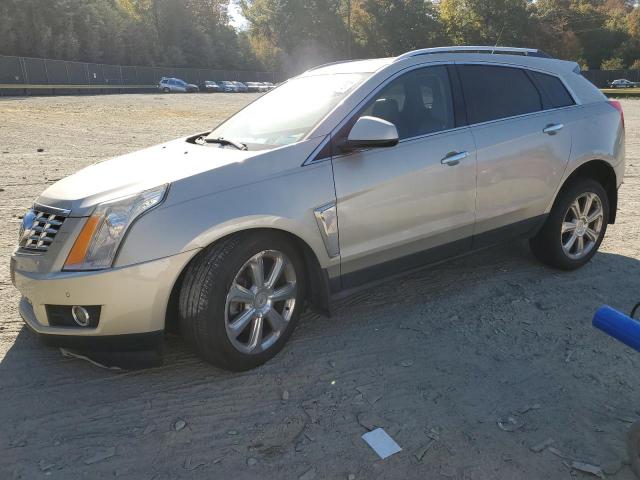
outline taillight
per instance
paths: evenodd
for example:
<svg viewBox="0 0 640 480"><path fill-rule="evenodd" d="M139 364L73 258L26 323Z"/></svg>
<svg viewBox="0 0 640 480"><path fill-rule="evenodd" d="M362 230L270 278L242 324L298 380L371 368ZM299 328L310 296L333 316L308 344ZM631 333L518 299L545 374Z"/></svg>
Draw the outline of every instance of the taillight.
<svg viewBox="0 0 640 480"><path fill-rule="evenodd" d="M625 127L624 118L624 114L622 106L619 101L615 100L608 100L608 103L616 109L620 114L620 116L623 128Z"/></svg>

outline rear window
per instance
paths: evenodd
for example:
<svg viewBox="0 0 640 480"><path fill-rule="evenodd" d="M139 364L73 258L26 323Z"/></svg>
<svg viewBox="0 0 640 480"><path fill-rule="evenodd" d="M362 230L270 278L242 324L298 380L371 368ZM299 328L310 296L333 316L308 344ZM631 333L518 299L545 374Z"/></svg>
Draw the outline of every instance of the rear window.
<svg viewBox="0 0 640 480"><path fill-rule="evenodd" d="M458 69L463 88L470 123L478 123L530 113L542 110L542 102L540 94L523 69L485 65L460 65Z"/></svg>
<svg viewBox="0 0 640 480"><path fill-rule="evenodd" d="M574 105L575 103L573 99L560 79L554 76L545 74L538 72L531 71L531 73L547 97L551 108L559 108Z"/></svg>

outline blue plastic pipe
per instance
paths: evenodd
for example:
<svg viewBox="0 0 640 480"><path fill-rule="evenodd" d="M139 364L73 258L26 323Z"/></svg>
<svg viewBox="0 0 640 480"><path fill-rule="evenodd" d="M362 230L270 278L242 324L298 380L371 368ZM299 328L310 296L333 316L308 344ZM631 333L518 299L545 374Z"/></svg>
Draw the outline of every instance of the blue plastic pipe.
<svg viewBox="0 0 640 480"><path fill-rule="evenodd" d="M599 329L630 347L640 352L640 322L633 319L627 315L620 312L606 305L604 305L597 310L593 319L593 326Z"/></svg>

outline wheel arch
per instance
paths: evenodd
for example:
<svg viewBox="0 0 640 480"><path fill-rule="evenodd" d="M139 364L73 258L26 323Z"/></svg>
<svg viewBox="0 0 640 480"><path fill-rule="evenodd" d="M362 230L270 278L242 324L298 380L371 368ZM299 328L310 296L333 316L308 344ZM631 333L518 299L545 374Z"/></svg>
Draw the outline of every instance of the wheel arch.
<svg viewBox="0 0 640 480"><path fill-rule="evenodd" d="M306 299L312 309L326 316L330 316L330 296L329 281L327 271L321 267L319 260L311 246L299 236L289 231L280 228L262 227L255 227L237 231L221 236L202 248L201 252L232 235L257 235L267 232L277 232L288 238L299 251L303 257L305 270L307 288ZM174 283L168 301L165 316L165 331L178 332L178 299L186 271L190 265L200 257L199 252L186 263Z"/></svg>
<svg viewBox="0 0 640 480"><path fill-rule="evenodd" d="M615 223L618 203L618 197L616 173L613 167L609 162L599 159L592 159L581 164L574 169L567 177L558 191L554 199L554 203L558 195L577 178L590 178L600 182L607 193L609 203L609 224Z"/></svg>

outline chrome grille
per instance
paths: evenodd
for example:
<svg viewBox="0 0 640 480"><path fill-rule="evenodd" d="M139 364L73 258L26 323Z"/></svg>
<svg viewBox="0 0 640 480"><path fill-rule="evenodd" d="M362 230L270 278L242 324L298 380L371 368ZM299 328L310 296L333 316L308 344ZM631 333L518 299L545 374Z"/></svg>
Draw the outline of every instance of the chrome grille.
<svg viewBox="0 0 640 480"><path fill-rule="evenodd" d="M31 251L46 252L51 244L52 244L64 221L70 212L66 210L52 208L39 205L33 205L35 206L24 215L20 234L19 247Z"/></svg>

